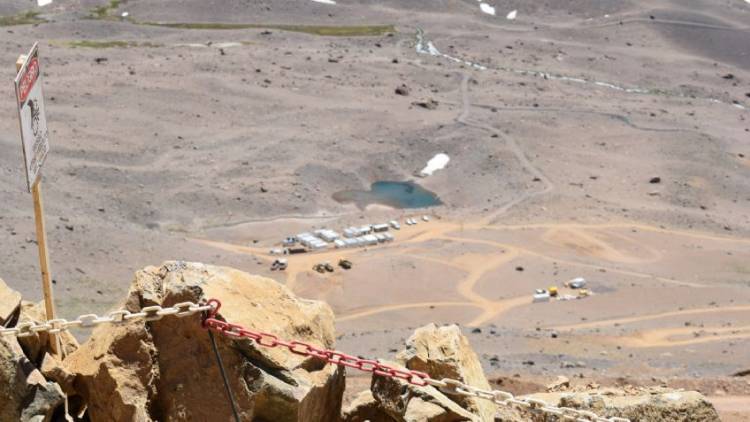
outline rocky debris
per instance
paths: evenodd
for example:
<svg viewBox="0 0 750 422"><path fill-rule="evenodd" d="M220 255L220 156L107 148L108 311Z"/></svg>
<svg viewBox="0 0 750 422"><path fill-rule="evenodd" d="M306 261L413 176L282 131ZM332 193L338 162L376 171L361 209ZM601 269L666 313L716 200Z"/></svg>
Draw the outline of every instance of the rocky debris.
<svg viewBox="0 0 750 422"><path fill-rule="evenodd" d="M403 96L407 96L410 94L410 90L408 86L404 84L402 84L395 89L395 94Z"/></svg>
<svg viewBox="0 0 750 422"><path fill-rule="evenodd" d="M21 303L21 294L14 290L8 287L4 281L0 278L0 325L5 325L6 322L13 319L16 315Z"/></svg>
<svg viewBox="0 0 750 422"><path fill-rule="evenodd" d="M720 421L718 414L712 405L699 392L674 390L658 387L632 388L628 389L608 388L571 393L543 393L530 395L553 405L589 410L605 417L611 417L615 416L629 419L633 422L716 422ZM545 420L543 419L533 419L533 415L527 415L528 420Z"/></svg>
<svg viewBox="0 0 750 422"><path fill-rule="evenodd" d="M20 345L15 338L0 339L0 421L23 421L46 422L64 415L65 396L59 385L45 379L41 372L26 358Z"/></svg>
<svg viewBox="0 0 750 422"><path fill-rule="evenodd" d="M199 314L183 318L170 317L146 323L136 322L119 326L98 326L90 339L64 361L75 377L75 385L88 407L91 420L145 421L156 420L230 420L231 410L224 396L224 387L206 331L201 327ZM329 306L321 302L298 299L285 287L272 280L231 269L194 263L168 262L159 267L149 267L137 272L123 307L134 313L149 305L171 306L184 301L198 302L211 298L221 300L222 306L217 317L248 328L329 348L334 344L333 314ZM260 347L248 340L231 340L217 335L217 343L242 420L305 421L326 421L340 417L344 380L343 370L313 358L290 353L287 349Z"/></svg>
<svg viewBox="0 0 750 422"><path fill-rule="evenodd" d="M437 108L439 104L437 100L432 99L428 99L430 100L412 102L412 105L423 108L429 110L433 110Z"/></svg>
<svg viewBox="0 0 750 422"><path fill-rule="evenodd" d="M547 384L546 390L549 392L563 391L567 390L570 386L570 382L568 378L564 376L558 376L557 379L548 385Z"/></svg>
<svg viewBox="0 0 750 422"><path fill-rule="evenodd" d="M0 421L30 421L41 422L61 418L65 413L66 394L74 395L73 378L67 374L60 361L51 355L50 337L45 331L37 334L18 338L8 337L0 338ZM25 323L40 323L46 320L43 303L35 304L21 300L21 295L8 287L4 282L0 279L0 326L13 327ZM73 353L77 346L77 342L71 334L65 332L58 335L63 352ZM61 388L60 380L65 383L65 388Z"/></svg>
<svg viewBox="0 0 750 422"><path fill-rule="evenodd" d="M406 368L427 373L434 379L451 378L481 389L490 389L490 385L485 376L479 359L471 347L467 338L463 336L458 325L453 325L438 327L434 324L430 324L417 329L411 337L407 340L406 349L397 355L397 360L403 363ZM463 408L485 420L491 419L496 406L489 401L461 396L450 397Z"/></svg>

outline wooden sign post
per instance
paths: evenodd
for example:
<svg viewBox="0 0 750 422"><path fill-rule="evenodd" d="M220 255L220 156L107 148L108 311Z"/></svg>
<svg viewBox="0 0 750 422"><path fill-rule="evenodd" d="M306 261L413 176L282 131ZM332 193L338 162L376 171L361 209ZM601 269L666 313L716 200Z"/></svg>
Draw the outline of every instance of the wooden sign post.
<svg viewBox="0 0 750 422"><path fill-rule="evenodd" d="M37 240L42 277L44 301L47 321L55 318L55 311L49 265L49 260L41 188L41 170L49 150L48 135L42 90L41 75L38 53L38 44L35 44L28 55L21 55L16 63L17 75L15 79L15 85L23 151L28 187L33 197ZM54 354L60 354L58 335L50 334L50 346Z"/></svg>

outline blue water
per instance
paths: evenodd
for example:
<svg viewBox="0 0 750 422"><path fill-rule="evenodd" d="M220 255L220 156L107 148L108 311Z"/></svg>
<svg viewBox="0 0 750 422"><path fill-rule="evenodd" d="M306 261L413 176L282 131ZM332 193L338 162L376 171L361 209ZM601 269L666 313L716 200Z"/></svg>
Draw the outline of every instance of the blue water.
<svg viewBox="0 0 750 422"><path fill-rule="evenodd" d="M390 206L396 208L425 208L443 204L436 194L412 182L379 181L372 184L370 191L358 190L347 190L338 192L333 195L333 199L340 203L354 203L360 208L364 209L368 204L380 204Z"/></svg>

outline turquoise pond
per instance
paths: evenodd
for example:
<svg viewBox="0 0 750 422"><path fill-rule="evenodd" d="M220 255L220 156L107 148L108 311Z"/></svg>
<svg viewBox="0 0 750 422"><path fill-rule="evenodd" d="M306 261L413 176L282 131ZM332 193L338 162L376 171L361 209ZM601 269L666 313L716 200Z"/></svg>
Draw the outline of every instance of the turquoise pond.
<svg viewBox="0 0 750 422"><path fill-rule="evenodd" d="M438 196L434 193L413 182L378 181L372 184L370 191L360 190L347 190L338 192L333 195L333 199L340 203L353 203L363 210L367 205L374 204L379 204L403 209L414 208L425 208L443 204Z"/></svg>

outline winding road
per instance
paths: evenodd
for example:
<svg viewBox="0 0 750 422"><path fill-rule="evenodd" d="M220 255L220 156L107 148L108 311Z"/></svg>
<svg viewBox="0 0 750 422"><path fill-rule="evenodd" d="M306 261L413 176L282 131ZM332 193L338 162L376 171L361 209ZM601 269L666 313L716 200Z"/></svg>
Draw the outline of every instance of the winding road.
<svg viewBox="0 0 750 422"><path fill-rule="evenodd" d="M458 222L438 221L416 227L404 227L395 243L379 247L395 255L407 256L411 259L429 261L461 270L465 275L455 283L456 294L463 300L429 301L389 304L349 310L338 317L338 321L351 321L385 313L413 309L448 307L473 307L481 312L465 324L469 326L480 326L513 309L531 305L530 295L495 300L485 297L476 290L478 282L484 277L522 256L530 256L559 264L591 269L688 288L702 289L712 286L633 270L621 266L658 262L663 258L662 253L654 248L646 247L636 239L613 231L617 229L636 229L657 234L733 244L750 244L750 240L660 228L634 223L602 224L552 224L498 225L498 221L511 209L533 198L550 193L556 186L530 159L516 140L499 128L472 119L472 108L481 106L471 102L469 86L472 74L461 70L459 88L461 109L454 121L460 126L473 128L497 135L527 173L541 182L541 189L522 192L477 222ZM529 230L538 229L543 231L541 240L562 247L576 248L578 242L584 250L596 250L597 264L552 255L507 243L471 237L466 230L511 232L520 229ZM729 338L743 338L748 335L746 326L730 330L717 329L717 335L696 339L685 339L681 337L686 330L679 328L648 331L632 336L628 343L634 347L674 346ZM699 308L632 317L609 319L572 325L552 327L559 330L572 330L628 324L685 315L701 315L719 312L738 312L750 310L750 306L739 306L732 308ZM403 245L418 244L433 240L442 240L460 244L489 246L493 251L467 258L461 256L452 260L437 260L412 249L398 248ZM352 257L358 254L359 250L345 249L292 257L285 275L288 287L293 290L297 287L297 278L302 273L309 272L314 263ZM193 239L198 242L230 251L258 256L269 261L275 259L260 248L246 247L213 241ZM628 125L635 126L625 117L609 113L598 113L624 121ZM639 254L630 253L622 245L638 245ZM427 53L433 47L422 38L417 39ZM637 128L643 130L666 131L679 131L675 129ZM462 60L441 54L454 61ZM572 112L587 112L583 110L565 110ZM360 255L356 257L361 261L367 257Z"/></svg>

